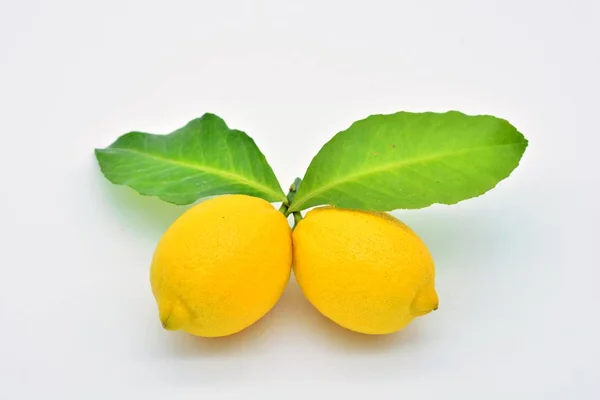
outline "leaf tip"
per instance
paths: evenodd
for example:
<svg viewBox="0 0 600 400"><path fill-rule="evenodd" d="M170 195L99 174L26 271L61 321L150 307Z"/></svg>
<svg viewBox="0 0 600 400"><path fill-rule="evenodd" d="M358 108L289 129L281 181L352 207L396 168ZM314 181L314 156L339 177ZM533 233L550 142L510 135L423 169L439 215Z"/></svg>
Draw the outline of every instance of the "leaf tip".
<svg viewBox="0 0 600 400"><path fill-rule="evenodd" d="M205 112L199 119L198 117L199 120L208 121L212 121L221 123L225 124L225 123L224 119L215 114L210 112Z"/></svg>
<svg viewBox="0 0 600 400"><path fill-rule="evenodd" d="M98 148L94 148L94 155L99 166L100 166L101 170L103 170L103 158L105 151L105 149Z"/></svg>

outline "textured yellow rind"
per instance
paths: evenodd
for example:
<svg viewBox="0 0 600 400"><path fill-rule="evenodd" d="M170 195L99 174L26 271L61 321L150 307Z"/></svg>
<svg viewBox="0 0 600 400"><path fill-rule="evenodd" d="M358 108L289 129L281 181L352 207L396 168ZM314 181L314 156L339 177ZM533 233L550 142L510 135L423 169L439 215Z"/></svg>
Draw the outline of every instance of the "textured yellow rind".
<svg viewBox="0 0 600 400"><path fill-rule="evenodd" d="M322 207L310 211L293 232L294 254L294 274L307 299L323 314L346 329L368 334L385 334L395 332L407 326L415 317L427 314L438 307L438 298L434 286L435 273L433 260L426 246L410 228L389 214Z"/></svg>
<svg viewBox="0 0 600 400"><path fill-rule="evenodd" d="M264 200L244 195L226 195L202 202L187 211L171 225L158 244L153 258L150 275L153 293L157 301L161 323L168 330L183 330L195 335L209 337L226 336L242 330L257 321L273 307L282 294L290 276L292 255L291 230L285 217Z"/></svg>

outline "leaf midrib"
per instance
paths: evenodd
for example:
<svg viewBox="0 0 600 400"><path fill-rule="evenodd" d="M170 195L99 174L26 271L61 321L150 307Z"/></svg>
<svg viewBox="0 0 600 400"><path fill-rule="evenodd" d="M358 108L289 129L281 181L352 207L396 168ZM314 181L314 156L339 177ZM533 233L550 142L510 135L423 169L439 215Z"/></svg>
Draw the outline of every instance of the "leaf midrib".
<svg viewBox="0 0 600 400"><path fill-rule="evenodd" d="M385 164L376 168L369 169L362 172L347 175L343 178L329 183L316 190L313 191L296 203L291 205L289 209L291 211L298 211L302 210L300 207L309 200L334 187L352 181L371 175L377 174L388 170L405 167L407 166L430 161L447 157L485 150L496 147L512 146L519 145L524 145L528 142L517 142L484 146L450 152L444 152L424 157L405 160Z"/></svg>
<svg viewBox="0 0 600 400"><path fill-rule="evenodd" d="M236 183L240 183L253 188L265 194L273 195L274 197L284 201L284 196L269 187L253 181L251 181L240 175L206 166L204 165L194 164L183 161L167 158L150 153L146 153L138 150L123 148L108 148L101 151L121 152L134 154L140 156L160 161L168 164L172 164L181 167L216 175L235 182Z"/></svg>

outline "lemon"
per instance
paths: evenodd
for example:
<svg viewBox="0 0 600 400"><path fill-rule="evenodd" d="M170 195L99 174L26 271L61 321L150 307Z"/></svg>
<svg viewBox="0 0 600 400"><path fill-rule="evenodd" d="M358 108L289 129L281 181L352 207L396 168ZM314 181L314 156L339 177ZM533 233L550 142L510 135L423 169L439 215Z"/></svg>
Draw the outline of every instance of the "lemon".
<svg viewBox="0 0 600 400"><path fill-rule="evenodd" d="M160 319L164 328L168 330L182 330L195 335L207 337L226 336L242 330L263 317L275 304L282 294L290 276L292 255L291 230L285 217L264 200L244 195L228 195L214 198L194 206L179 217L168 229L160 241L154 253L150 275L153 293L158 305Z"/></svg>
<svg viewBox="0 0 600 400"><path fill-rule="evenodd" d="M433 260L426 246L410 228L394 217L384 213L348 210L329 207L321 207L308 212L305 218L298 224L293 233L294 272L298 283L306 297L322 314L347 329L367 334L385 334L395 332L405 327L416 317L424 315L438 308L438 299L434 284L435 273Z"/></svg>

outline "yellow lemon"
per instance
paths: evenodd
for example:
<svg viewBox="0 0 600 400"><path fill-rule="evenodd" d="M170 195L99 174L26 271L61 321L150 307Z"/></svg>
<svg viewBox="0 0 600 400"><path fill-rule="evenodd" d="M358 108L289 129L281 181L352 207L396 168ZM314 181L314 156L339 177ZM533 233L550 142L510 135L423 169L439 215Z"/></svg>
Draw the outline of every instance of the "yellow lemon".
<svg viewBox="0 0 600 400"><path fill-rule="evenodd" d="M193 207L180 216L169 228L159 242L153 258L150 275L153 293L157 301L160 319L164 328L171 330L180 329L195 335L209 337L226 336L242 330L263 317L276 303L282 294L290 276L292 255L291 230L285 217L264 200L244 195L227 195L208 200Z"/></svg>
<svg viewBox="0 0 600 400"><path fill-rule="evenodd" d="M434 284L435 273L433 260L426 246L410 228L397 219L385 213L358 211L328 207L321 207L308 212L305 218L298 224L293 233L294 271L297 281L306 297L322 314L347 329L368 334L386 334L400 330L406 326L416 317L437 309L438 299Z"/></svg>

